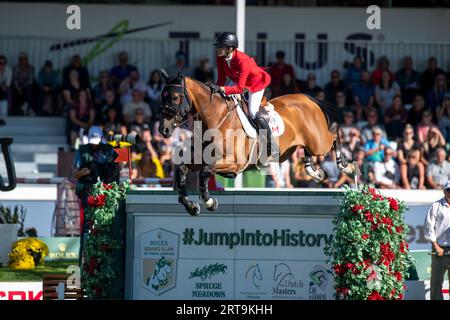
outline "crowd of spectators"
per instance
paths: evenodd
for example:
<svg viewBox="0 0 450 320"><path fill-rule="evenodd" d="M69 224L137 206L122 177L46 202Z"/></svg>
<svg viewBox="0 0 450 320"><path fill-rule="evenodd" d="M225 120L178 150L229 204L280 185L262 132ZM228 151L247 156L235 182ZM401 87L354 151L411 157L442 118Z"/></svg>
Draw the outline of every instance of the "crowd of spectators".
<svg viewBox="0 0 450 320"><path fill-rule="evenodd" d="M322 87L317 84L314 72L307 74L306 79L299 79L292 65L285 62L285 52L279 51L269 69L272 79L268 95L274 97L291 93L306 93L332 106L336 112L336 118L340 125L342 151L349 161L356 161L362 173L360 180L364 183L372 183L381 188L440 189L450 177L450 117L450 90L448 74L440 68L436 59L430 56L426 70L416 71L411 57L404 57L401 70L392 70L388 57L380 57L375 70L367 70L365 61L357 56L343 74L336 70L331 71L329 82ZM91 75L79 55L74 55L70 63L60 72L54 69L52 62L47 59L39 70L29 63L27 53L19 54L17 65L12 66L4 55L0 55L0 117L8 115L23 116L64 116L67 120L67 138L70 145L75 149L82 135L93 125L100 125L106 134L124 134L135 132L142 138L142 143L133 147L133 177L169 177L173 175L173 166L170 160L171 150L181 140L186 139L188 133L179 130L172 138L166 139L159 135L157 128L159 119L160 96L164 86L164 79L158 70L151 71L148 79L142 79L138 66L129 64L127 52L119 52L117 65L96 75ZM305 173L303 149L298 149L288 163L271 165L266 186L280 187L340 187L344 184L352 184L354 180L337 170L334 151L315 159L316 166L320 166L328 172L328 178L318 185ZM208 59L203 59L196 68L189 68L184 53L176 52L174 64L165 68L170 75L179 72L203 82L214 82L215 70Z"/></svg>

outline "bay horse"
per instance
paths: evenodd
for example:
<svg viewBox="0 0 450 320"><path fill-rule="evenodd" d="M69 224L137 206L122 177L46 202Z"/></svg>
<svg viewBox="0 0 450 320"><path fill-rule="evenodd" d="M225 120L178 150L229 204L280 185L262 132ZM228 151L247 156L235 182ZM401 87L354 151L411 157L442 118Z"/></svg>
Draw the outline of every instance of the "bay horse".
<svg viewBox="0 0 450 320"><path fill-rule="evenodd" d="M186 174L191 171L199 171L199 181L200 197L208 211L215 211L218 206L217 199L210 196L208 189L208 181L211 174L216 173L225 177L234 178L239 173L258 166L255 162L264 155L265 148L258 148L257 139L246 135L237 112L237 105L234 101L213 92L212 87L180 74L168 80L162 93L161 119L159 126L159 131L163 137L167 138L171 136L175 128L179 127L191 120L197 120L201 127L200 136L195 134L195 129L193 139L200 139L200 147L202 154L213 145L215 152L212 152L215 161L205 162L202 156L199 161L185 161L176 167L174 177L179 196L178 201L183 204L187 212L195 217L200 211L199 204L189 199L186 189ZM284 121L284 133L279 137L278 142L280 152L279 163L288 160L298 147L303 147L305 152L305 167L308 175L318 182L324 180L327 176L323 169L314 167L312 156L326 155L333 146L336 153L336 159L339 170L347 174L355 174L355 163L349 163L341 152L340 147L338 124L331 119L331 115L327 108L314 99L304 94L290 94L278 97L269 101ZM205 139L208 130L214 130L219 134L220 138ZM236 137L235 132L243 133L240 137ZM224 151L229 142L232 147Z"/></svg>

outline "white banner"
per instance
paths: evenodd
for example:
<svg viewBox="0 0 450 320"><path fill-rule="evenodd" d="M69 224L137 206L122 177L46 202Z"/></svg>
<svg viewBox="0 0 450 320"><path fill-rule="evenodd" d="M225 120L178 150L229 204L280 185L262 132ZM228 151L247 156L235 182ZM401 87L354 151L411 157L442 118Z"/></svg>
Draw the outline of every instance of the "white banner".
<svg viewBox="0 0 450 320"><path fill-rule="evenodd" d="M0 300L42 300L42 282L0 282Z"/></svg>

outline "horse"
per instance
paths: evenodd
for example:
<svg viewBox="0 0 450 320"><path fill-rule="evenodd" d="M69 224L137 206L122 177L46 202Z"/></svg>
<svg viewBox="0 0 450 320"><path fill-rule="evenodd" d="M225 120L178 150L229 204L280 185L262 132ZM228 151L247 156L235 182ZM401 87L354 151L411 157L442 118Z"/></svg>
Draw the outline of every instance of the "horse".
<svg viewBox="0 0 450 320"><path fill-rule="evenodd" d="M218 200L210 196L208 189L208 179L214 173L230 178L235 178L237 174L249 169L258 167L258 160L265 156L265 148L258 148L260 139L252 138L245 134L242 123L239 118L237 105L235 101L213 91L212 87L193 79L185 77L180 72L178 76L168 79L162 93L161 119L159 125L159 131L163 137L170 138L174 129L193 122L193 139L194 149L199 148L189 160L184 159L176 168L174 175L177 190L179 195L178 200L192 216L197 216L200 212L199 204L189 199L186 189L186 176L189 171L199 171L199 180L200 198L208 211L215 211L218 207ZM341 152L338 123L334 121L332 109L305 94L288 94L268 101L284 122L284 132L279 138L277 143L280 151L279 163L288 160L298 147L303 147L305 152L305 167L307 172L315 181L320 182L327 177L325 172L320 168L314 168L312 157L327 154L333 146L336 153L337 165L340 171L350 175L355 173L355 163L349 163ZM213 161L206 161L204 155L209 153L213 157ZM200 151L201 155L197 157Z"/></svg>

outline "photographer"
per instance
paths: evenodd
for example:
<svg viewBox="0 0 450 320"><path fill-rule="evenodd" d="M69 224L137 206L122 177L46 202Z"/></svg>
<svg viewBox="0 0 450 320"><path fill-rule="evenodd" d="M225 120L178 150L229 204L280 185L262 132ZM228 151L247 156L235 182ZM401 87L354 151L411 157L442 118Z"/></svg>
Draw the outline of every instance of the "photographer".
<svg viewBox="0 0 450 320"><path fill-rule="evenodd" d="M118 163L114 162L118 155L114 150L112 146L103 142L103 131L98 127L93 126L89 129L88 138L88 144L81 145L75 157L74 170L73 176L77 180L76 191L77 195L80 199L83 210L87 207L87 199L90 194L92 186L100 179L104 183L119 182L120 176L120 168ZM83 221L80 243L80 250L82 252L84 237L87 227L86 221ZM80 261L82 256L80 251Z"/></svg>

